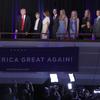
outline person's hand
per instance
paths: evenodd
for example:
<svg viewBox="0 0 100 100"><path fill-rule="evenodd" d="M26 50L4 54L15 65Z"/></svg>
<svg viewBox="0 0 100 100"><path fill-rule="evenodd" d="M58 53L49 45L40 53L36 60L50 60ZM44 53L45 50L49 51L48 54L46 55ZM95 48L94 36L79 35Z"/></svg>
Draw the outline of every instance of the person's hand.
<svg viewBox="0 0 100 100"><path fill-rule="evenodd" d="M18 30L16 28L15 33L18 33Z"/></svg>
<svg viewBox="0 0 100 100"><path fill-rule="evenodd" d="M83 28L87 25L83 24L85 25L81 25L81 28Z"/></svg>
<svg viewBox="0 0 100 100"><path fill-rule="evenodd" d="M25 32L26 37L28 34L28 32Z"/></svg>

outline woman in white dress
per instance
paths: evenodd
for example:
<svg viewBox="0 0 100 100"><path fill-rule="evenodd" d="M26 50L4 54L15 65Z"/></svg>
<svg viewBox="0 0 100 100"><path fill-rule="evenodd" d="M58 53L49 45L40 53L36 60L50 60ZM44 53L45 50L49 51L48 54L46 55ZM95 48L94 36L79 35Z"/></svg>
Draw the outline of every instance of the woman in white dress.
<svg viewBox="0 0 100 100"><path fill-rule="evenodd" d="M45 16L42 22L42 30L41 39L48 39L49 30L50 20L49 13L50 12L46 11L45 10L44 15Z"/></svg>

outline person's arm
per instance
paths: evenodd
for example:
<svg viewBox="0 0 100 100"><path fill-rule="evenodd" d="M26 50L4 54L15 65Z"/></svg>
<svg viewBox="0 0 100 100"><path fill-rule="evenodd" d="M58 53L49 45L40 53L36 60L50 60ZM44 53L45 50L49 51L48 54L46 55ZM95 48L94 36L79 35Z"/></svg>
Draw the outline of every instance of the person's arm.
<svg viewBox="0 0 100 100"><path fill-rule="evenodd" d="M56 33L59 27L59 18L57 16L57 28Z"/></svg>
<svg viewBox="0 0 100 100"><path fill-rule="evenodd" d="M87 25L83 24L82 23L81 28L83 28Z"/></svg>
<svg viewBox="0 0 100 100"><path fill-rule="evenodd" d="M30 31L31 23L31 22L29 15L27 18L28 18L27 22L28 20L28 25L27 28L28 26L27 33Z"/></svg>
<svg viewBox="0 0 100 100"><path fill-rule="evenodd" d="M28 15L26 20L27 22L26 21L26 25L25 29L26 27L25 32L26 37L29 33L31 25L31 21Z"/></svg>
<svg viewBox="0 0 100 100"><path fill-rule="evenodd" d="M87 28L91 28L91 24L88 20L86 24L87 26Z"/></svg>
<svg viewBox="0 0 100 100"><path fill-rule="evenodd" d="M19 18L18 16L16 22L15 30L16 34L18 32L19 22Z"/></svg>
<svg viewBox="0 0 100 100"><path fill-rule="evenodd" d="M39 24L39 31L41 34L42 27L42 23L40 19Z"/></svg>
<svg viewBox="0 0 100 100"><path fill-rule="evenodd" d="M65 21L65 27L67 33L68 25L68 18L66 16Z"/></svg>
<svg viewBox="0 0 100 100"><path fill-rule="evenodd" d="M50 23L50 19L48 17L47 21L46 25L47 23L47 28L46 26L47 30L46 28L46 33L48 33Z"/></svg>
<svg viewBox="0 0 100 100"><path fill-rule="evenodd" d="M93 35L95 33L95 29L96 19L94 19L94 22L92 27L93 31Z"/></svg>
<svg viewBox="0 0 100 100"><path fill-rule="evenodd" d="M47 28L46 26L47 30L46 28L46 33L48 33L49 27L49 23L47 21Z"/></svg>
<svg viewBox="0 0 100 100"><path fill-rule="evenodd" d="M79 22L80 24L79 18L77 18L77 36L79 33Z"/></svg>

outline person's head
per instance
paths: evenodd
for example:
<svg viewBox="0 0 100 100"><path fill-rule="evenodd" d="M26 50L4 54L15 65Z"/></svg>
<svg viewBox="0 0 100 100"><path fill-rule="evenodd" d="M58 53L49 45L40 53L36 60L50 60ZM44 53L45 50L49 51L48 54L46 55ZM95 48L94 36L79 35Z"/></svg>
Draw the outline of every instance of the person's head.
<svg viewBox="0 0 100 100"><path fill-rule="evenodd" d="M57 85L52 86L54 87L56 91L60 89L59 88Z"/></svg>
<svg viewBox="0 0 100 100"><path fill-rule="evenodd" d="M49 17L50 15L48 10L44 12L44 16L47 17L45 16Z"/></svg>
<svg viewBox="0 0 100 100"><path fill-rule="evenodd" d="M57 9L53 9L53 14L56 15L57 13Z"/></svg>
<svg viewBox="0 0 100 100"><path fill-rule="evenodd" d="M23 8L20 10L20 14L23 16L26 15L26 10L27 9Z"/></svg>
<svg viewBox="0 0 100 100"><path fill-rule="evenodd" d="M85 10L84 16L86 19L86 17L90 18L90 10L86 9L88 10Z"/></svg>
<svg viewBox="0 0 100 100"><path fill-rule="evenodd" d="M77 16L77 11L72 11L71 14L71 19L76 19L78 15Z"/></svg>
<svg viewBox="0 0 100 100"><path fill-rule="evenodd" d="M40 18L40 16L39 12L36 12L35 15L36 19Z"/></svg>
<svg viewBox="0 0 100 100"><path fill-rule="evenodd" d="M96 13L97 17L100 16L100 10L97 10Z"/></svg>
<svg viewBox="0 0 100 100"><path fill-rule="evenodd" d="M62 20L66 17L66 13L64 9L60 10L60 15L59 19Z"/></svg>
<svg viewBox="0 0 100 100"><path fill-rule="evenodd" d="M30 88L30 84L29 81L27 81L25 82L25 86L28 90Z"/></svg>
<svg viewBox="0 0 100 100"><path fill-rule="evenodd" d="M64 9L60 10L60 16L65 16L66 14Z"/></svg>

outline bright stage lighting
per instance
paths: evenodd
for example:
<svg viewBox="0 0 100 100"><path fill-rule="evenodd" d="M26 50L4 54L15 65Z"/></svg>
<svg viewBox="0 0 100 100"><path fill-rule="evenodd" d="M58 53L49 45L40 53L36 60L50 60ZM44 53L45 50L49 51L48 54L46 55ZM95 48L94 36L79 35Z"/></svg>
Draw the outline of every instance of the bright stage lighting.
<svg viewBox="0 0 100 100"><path fill-rule="evenodd" d="M58 78L57 74L50 74L50 79L52 84L53 83L58 82Z"/></svg>
<svg viewBox="0 0 100 100"><path fill-rule="evenodd" d="M70 81L71 82L75 82L75 78L73 73L69 74L71 73L68 74Z"/></svg>
<svg viewBox="0 0 100 100"><path fill-rule="evenodd" d="M100 90L99 89L95 89L97 90L94 90L94 94L100 94Z"/></svg>
<svg viewBox="0 0 100 100"><path fill-rule="evenodd" d="M72 83L68 83L68 89L71 90L72 88Z"/></svg>

